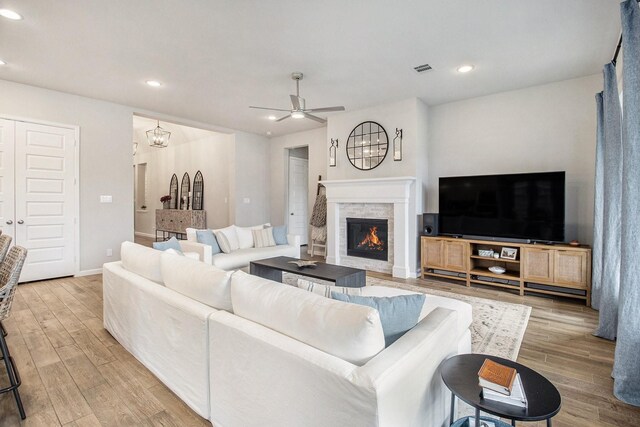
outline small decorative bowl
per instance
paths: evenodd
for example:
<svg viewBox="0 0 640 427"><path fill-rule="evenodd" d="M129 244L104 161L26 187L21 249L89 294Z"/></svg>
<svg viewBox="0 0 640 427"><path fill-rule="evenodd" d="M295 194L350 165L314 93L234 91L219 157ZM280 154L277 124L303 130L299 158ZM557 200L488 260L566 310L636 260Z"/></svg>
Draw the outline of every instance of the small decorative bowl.
<svg viewBox="0 0 640 427"><path fill-rule="evenodd" d="M489 267L489 269L492 273L497 274L502 274L506 272L506 270L504 267L498 266L491 266L493 267Z"/></svg>
<svg viewBox="0 0 640 427"><path fill-rule="evenodd" d="M490 249L488 250L479 249L478 252L479 256L488 257L493 257L494 253L494 251Z"/></svg>

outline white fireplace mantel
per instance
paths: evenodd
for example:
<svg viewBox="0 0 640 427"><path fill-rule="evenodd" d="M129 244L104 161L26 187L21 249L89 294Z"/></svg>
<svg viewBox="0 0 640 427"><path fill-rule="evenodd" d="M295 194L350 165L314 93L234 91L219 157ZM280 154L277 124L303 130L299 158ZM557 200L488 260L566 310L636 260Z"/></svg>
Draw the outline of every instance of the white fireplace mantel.
<svg viewBox="0 0 640 427"><path fill-rule="evenodd" d="M345 240L346 236L341 236L339 220L340 204L349 203L388 203L393 204L394 225L393 230L394 235L392 276L402 278L415 277L415 271L411 272L410 263L411 255L410 244L414 244L415 236L417 231L414 223L415 209L415 177L391 177L387 178L358 179L350 180L326 180L320 182L326 187L327 207L327 263L340 265L340 238Z"/></svg>

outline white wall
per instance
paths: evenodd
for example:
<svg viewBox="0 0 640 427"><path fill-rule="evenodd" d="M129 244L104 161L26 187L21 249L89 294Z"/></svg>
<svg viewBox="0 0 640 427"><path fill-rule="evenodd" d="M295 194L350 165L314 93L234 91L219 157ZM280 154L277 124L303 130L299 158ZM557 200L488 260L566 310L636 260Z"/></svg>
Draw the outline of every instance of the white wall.
<svg viewBox="0 0 640 427"><path fill-rule="evenodd" d="M182 126L162 122L161 126L172 133L168 147L160 149L150 147L146 142L146 128L139 128L134 131L134 136L139 145L133 164L147 163L146 212L140 210L141 201L136 201L135 228L136 233L155 236L155 209L162 209L161 197L168 194L171 176L175 173L178 178L179 192L183 173L188 172L193 188L193 180L197 171L201 171L204 181L203 208L206 212L207 228L221 228L229 225L229 180L230 176L229 159L234 146L234 139L233 135L194 129L186 129Z"/></svg>
<svg viewBox="0 0 640 427"><path fill-rule="evenodd" d="M73 95L0 80L0 115L80 126L80 191L79 210L80 246L79 251L80 271L99 269L104 262L118 260L121 241L133 239L133 169L131 165L132 151L132 108ZM99 204L99 195L113 195L113 204ZM106 257L106 248L113 248L113 257Z"/></svg>
<svg viewBox="0 0 640 427"><path fill-rule="evenodd" d="M326 127L272 138L270 142L270 191L271 195L270 214L270 222L275 225L286 224L286 218L288 158L288 149L308 145L309 173L308 214L311 215L316 195L317 184L319 174L326 180L327 174L327 166L328 150L326 146Z"/></svg>
<svg viewBox="0 0 640 427"><path fill-rule="evenodd" d="M269 164L270 154L270 146L268 138L254 134L241 132L235 133L234 150L231 154L230 167L230 219L233 219L235 224L241 226L249 226L269 222L270 202L270 171L273 166Z"/></svg>
<svg viewBox="0 0 640 427"><path fill-rule="evenodd" d="M438 212L438 177L447 176L531 172L544 171L566 171L566 240L576 239L589 244L592 240L595 139L596 129L594 94L602 89L602 79L599 74L545 85L436 106L429 108L429 121L427 211Z"/></svg>

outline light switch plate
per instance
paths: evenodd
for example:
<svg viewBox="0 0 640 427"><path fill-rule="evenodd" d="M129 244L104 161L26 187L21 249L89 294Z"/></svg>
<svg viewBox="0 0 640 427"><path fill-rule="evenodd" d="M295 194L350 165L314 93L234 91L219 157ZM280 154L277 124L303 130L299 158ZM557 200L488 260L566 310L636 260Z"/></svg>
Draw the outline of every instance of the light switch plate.
<svg viewBox="0 0 640 427"><path fill-rule="evenodd" d="M248 204L250 203L250 198L244 198L243 201L243 203Z"/></svg>
<svg viewBox="0 0 640 427"><path fill-rule="evenodd" d="M112 196L110 195L101 195L100 198L100 203L112 203Z"/></svg>

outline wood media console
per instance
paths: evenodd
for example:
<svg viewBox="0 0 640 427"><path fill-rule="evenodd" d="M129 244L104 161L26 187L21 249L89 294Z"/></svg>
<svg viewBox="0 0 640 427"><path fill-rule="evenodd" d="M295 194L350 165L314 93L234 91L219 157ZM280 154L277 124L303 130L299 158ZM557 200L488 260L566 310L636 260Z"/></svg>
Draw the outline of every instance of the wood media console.
<svg viewBox="0 0 640 427"><path fill-rule="evenodd" d="M460 238L421 236L421 256L422 278L429 276L464 281L468 287L474 284L499 287L516 291L521 295L527 293L553 295L581 299L590 307L591 289L591 249L587 246L573 246L562 244L553 245L512 243L508 242L475 240ZM518 249L515 259L496 258L480 255L480 251L491 251L500 254L503 248ZM488 268L494 266L504 267L506 271L501 274L492 273Z"/></svg>

